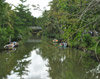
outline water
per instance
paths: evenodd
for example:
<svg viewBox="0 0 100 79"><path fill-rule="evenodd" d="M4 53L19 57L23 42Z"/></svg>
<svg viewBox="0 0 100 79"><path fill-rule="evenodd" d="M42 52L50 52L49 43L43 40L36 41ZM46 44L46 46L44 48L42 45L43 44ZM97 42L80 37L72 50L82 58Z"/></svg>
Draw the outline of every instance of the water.
<svg viewBox="0 0 100 79"><path fill-rule="evenodd" d="M8 75L8 79L15 79L13 78L18 79L22 78L25 79L50 79L46 77L48 76L48 72L45 70L48 70L48 67L44 66L47 64L47 60L43 60L41 56L36 54L37 51L38 53L39 49L36 49L30 52L30 54L31 56L27 58L25 58L20 61L21 60L17 61L18 63L22 62L25 63L23 62L28 62L27 67L25 64L24 67L25 65L25 70L21 72L25 73L24 74L18 77L17 75L20 73L16 72L15 72L12 70L10 75ZM18 70L21 68L17 66L16 67L15 65L15 69ZM28 55L24 56L24 57L28 57L26 56Z"/></svg>
<svg viewBox="0 0 100 79"><path fill-rule="evenodd" d="M60 48L56 45L52 45L54 44L48 42L44 42L39 39L38 39L39 41L38 42L36 38L36 43L34 38L33 42L31 38L31 41L29 41L27 42L15 49L10 51L6 51L0 52L0 79L100 79L100 64L91 58L90 55L79 50L69 48L65 49L58 49Z"/></svg>

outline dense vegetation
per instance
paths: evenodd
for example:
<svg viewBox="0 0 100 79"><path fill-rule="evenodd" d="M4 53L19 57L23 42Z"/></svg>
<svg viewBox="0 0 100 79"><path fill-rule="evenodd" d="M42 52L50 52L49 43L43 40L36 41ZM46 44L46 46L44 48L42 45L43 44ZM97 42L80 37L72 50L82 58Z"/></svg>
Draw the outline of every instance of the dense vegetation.
<svg viewBox="0 0 100 79"><path fill-rule="evenodd" d="M86 52L89 50L90 52L92 51L96 53L95 56L96 54L97 59L93 56L94 54L91 55L83 52L79 50L71 48L67 48L66 50L60 50L57 43L57 45L53 44L46 39L44 40L48 42L43 42L39 44L39 47L35 45L37 43L26 43L22 45L17 49L16 53L2 54L0 56L0 62L2 65L0 66L1 74L0 73L1 78L6 78L10 75L12 75L12 70L15 75L17 71L18 78L28 74L28 76L30 76L29 71L27 68L31 65L35 63L30 59L32 54L30 53L35 53L35 51L40 58L39 54L40 54L44 60L48 60L48 63L47 63L49 75L52 79L67 79L65 78L71 79L75 79L73 78L79 79L83 78L84 79L92 79L99 78L99 64L95 72L94 66L95 68L98 63L97 61L98 57L100 62L100 36L100 27L99 29L100 23L99 25L100 19L100 0L54 0L48 5L52 8L48 11L44 11L42 17L36 18L33 16L31 14L29 7L22 4L27 1L25 0L20 0L22 3L17 6L14 7L16 8L12 10L13 6L3 0L0 0L0 50L8 43L10 38L15 41L16 40L17 40L19 35L20 35L24 38L23 39L28 37L30 34L29 26L34 26L34 25L38 26L42 26L43 31L42 29L38 34L42 32L43 39L45 37L53 38L62 39L66 42L67 42L70 47L73 47L81 49ZM91 74L86 72L90 70L92 69L94 70L93 74ZM41 51L34 50L32 49L36 47ZM7 51L9 52L15 52L15 50L11 50L13 51ZM34 51L30 52L32 50ZM7 52L6 51L2 51L5 52Z"/></svg>
<svg viewBox="0 0 100 79"><path fill-rule="evenodd" d="M58 39L61 38L65 40L70 46L79 48L85 51L87 50L96 51L94 52L99 53L97 49L99 46L100 38L99 34L100 36L100 27L99 29L100 23L99 24L100 20L100 9L98 8L100 8L99 4L100 6L100 1L98 0L58 0L60 1L56 0L54 0L49 4L51 7L52 8L48 11L46 11L44 12L42 17L41 17L37 19L43 22L39 24L43 25L42 26L44 30L43 31L43 35L47 36L48 37L53 37L51 36L58 38Z"/></svg>
<svg viewBox="0 0 100 79"><path fill-rule="evenodd" d="M0 0L0 49L2 49L4 45L8 43L9 42L9 38L11 38L13 40L17 40L17 37L20 35L22 35L23 38L28 36L29 32L28 27L36 24L35 23L36 18L32 16L30 10L28 6L23 5L24 2L26 2L26 0L20 0L22 3L17 6L16 5L14 10L12 10L12 7L15 7L13 6L3 0Z"/></svg>
<svg viewBox="0 0 100 79"><path fill-rule="evenodd" d="M42 17L36 18L32 16L30 10L28 6L23 5L24 2L26 2L26 0L20 0L22 3L17 6L14 10L10 9L12 8L12 5L9 4L2 0L0 0L0 49L7 43L9 42L9 37L13 38L12 39L12 40L16 40L19 34L20 34L25 37L24 35L28 34L28 29L27 31L28 26L36 25L38 26L42 26L43 30L42 32L43 36L56 38L59 39L63 39L67 42L69 46L74 47L80 48L81 49L85 51L88 50L94 51L99 54L99 49L100 43L99 45L100 39L100 30L99 26L100 18L99 14L100 12L99 7L100 9L100 1L98 0L58 0L54 0L48 5L52 8L48 11L44 11Z"/></svg>

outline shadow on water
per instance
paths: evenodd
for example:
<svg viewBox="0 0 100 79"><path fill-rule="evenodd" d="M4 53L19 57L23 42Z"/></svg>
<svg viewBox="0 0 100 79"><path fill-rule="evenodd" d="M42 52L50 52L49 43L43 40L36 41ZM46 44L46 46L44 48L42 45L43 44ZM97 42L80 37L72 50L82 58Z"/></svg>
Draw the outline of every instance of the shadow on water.
<svg viewBox="0 0 100 79"><path fill-rule="evenodd" d="M99 63L95 62L94 60L89 57L89 55L81 51L74 49L69 48L62 50L64 49L60 49L56 46L47 42L42 42L40 43L41 39L38 43L37 38L36 39L37 42L36 43L34 38L34 41L29 41L25 43L24 44L19 46L16 50L9 51L5 51L1 53L0 54L0 79L99 79L100 77L99 72L100 74L100 67Z"/></svg>

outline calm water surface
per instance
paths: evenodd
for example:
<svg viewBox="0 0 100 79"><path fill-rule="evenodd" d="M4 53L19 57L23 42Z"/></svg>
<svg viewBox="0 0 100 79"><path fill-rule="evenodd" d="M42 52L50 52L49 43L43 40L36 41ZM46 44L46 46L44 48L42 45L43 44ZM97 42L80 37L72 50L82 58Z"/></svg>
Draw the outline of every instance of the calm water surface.
<svg viewBox="0 0 100 79"><path fill-rule="evenodd" d="M88 54L78 50L69 48L65 49L60 49L55 45L51 44L47 42L42 42L42 41L38 39L29 39L28 42L27 42L15 49L10 51L6 51L0 52L0 79L100 79L100 64L93 60ZM36 42L34 41L36 40Z"/></svg>

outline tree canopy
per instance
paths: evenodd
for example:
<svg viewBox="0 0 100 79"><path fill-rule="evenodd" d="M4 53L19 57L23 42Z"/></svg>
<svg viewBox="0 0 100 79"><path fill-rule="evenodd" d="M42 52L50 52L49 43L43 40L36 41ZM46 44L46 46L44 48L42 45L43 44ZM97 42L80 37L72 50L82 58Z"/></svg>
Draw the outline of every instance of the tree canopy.
<svg viewBox="0 0 100 79"><path fill-rule="evenodd" d="M50 36L54 35L57 38L59 39L60 38L64 39L67 43L71 46L77 47L85 49L88 48L90 50L94 50L95 52L96 46L97 45L99 45L100 35L99 37L100 32L99 23L100 19L99 15L100 11L99 8L100 8L99 4L100 6L100 1L98 0L58 0L60 1L56 0L54 0L48 5L52 8L48 11L45 11L43 14L42 18L44 22L42 26L44 28L44 32L42 33L46 33L43 35Z"/></svg>
<svg viewBox="0 0 100 79"><path fill-rule="evenodd" d="M19 1L23 2L16 7L14 8L16 9L12 10L12 5L11 5L3 0L0 0L0 49L2 49L4 45L8 43L9 41L9 37L13 38L12 39L12 40L16 40L18 35L21 34L22 36L26 36L24 35L28 34L28 28L29 26L33 26L35 25L35 21L37 19L33 16L32 15L30 11L29 6L23 5L25 4L22 4L27 1L25 0L21 0Z"/></svg>

